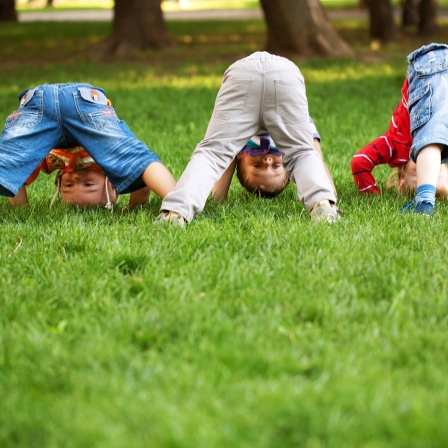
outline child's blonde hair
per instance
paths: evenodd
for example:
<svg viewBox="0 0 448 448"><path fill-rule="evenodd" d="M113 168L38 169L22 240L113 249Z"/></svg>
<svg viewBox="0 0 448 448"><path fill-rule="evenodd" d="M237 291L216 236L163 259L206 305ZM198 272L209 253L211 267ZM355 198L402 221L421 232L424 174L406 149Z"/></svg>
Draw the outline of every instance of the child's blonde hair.
<svg viewBox="0 0 448 448"><path fill-rule="evenodd" d="M404 181L404 173L406 165L404 165L392 169L392 172L388 176L386 182L386 186L387 190L395 188L398 194L404 196L408 194L410 190L406 185Z"/></svg>
<svg viewBox="0 0 448 448"><path fill-rule="evenodd" d="M405 181L405 171L407 166L407 162L406 164L396 168L393 168L392 172L389 174L386 180L386 188L391 189L395 188L398 194L405 196L415 191L409 187ZM437 187L436 194L437 197L448 197L448 190L443 191L438 188ZM441 164L448 167L448 163Z"/></svg>

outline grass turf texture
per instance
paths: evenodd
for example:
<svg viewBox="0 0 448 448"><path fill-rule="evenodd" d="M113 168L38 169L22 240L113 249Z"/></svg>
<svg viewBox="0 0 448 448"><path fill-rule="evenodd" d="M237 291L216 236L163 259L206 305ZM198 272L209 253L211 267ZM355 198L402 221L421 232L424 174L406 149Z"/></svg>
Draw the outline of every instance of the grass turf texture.
<svg viewBox="0 0 448 448"><path fill-rule="evenodd" d="M360 198L353 184L349 164L354 152L387 129L389 118L400 97L400 87L406 71L405 54L425 42L404 34L399 45L370 52L365 24L341 22L337 26L357 51L357 59L297 61L306 78L310 110L323 137L322 147L339 192L344 221L332 226L313 223L296 198L293 184L276 200L260 200L245 193L235 180L226 205L207 204L206 212L184 230L153 226L161 201L153 195L147 206L135 213L97 209L86 211L47 205L54 191L51 176L42 176L28 189L32 205L28 210L11 209L5 198L0 203L0 344L0 446L5 447L311 447L413 447L444 446L447 439L447 303L446 226L448 206L439 200L433 219L399 215L398 210L407 200L387 191L382 198ZM109 24L4 24L0 29L0 116L5 118L16 106L19 91L44 82L88 81L105 88L119 115L161 157L177 179L206 128L223 71L231 62L262 47L264 27L260 21L169 23L179 46L162 53L150 52L117 62L87 51L109 32ZM374 171L382 187L390 169L381 166ZM433 41L447 41L445 25Z"/></svg>

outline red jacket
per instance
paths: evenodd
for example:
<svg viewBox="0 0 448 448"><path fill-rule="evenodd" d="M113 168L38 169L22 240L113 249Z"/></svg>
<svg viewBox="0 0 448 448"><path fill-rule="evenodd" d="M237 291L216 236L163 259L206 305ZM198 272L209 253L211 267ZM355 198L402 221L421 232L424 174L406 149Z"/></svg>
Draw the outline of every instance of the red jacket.
<svg viewBox="0 0 448 448"><path fill-rule="evenodd" d="M387 164L391 167L398 167L406 164L409 160L410 149L412 144L412 139L410 131L410 120L407 107L408 97L408 82L406 78L402 87L402 99L395 109L393 113L388 131L384 134L367 145L353 156L351 163L351 168L355 183L360 193L369 194L380 194L381 192L375 181L372 172L373 168L379 164Z"/></svg>

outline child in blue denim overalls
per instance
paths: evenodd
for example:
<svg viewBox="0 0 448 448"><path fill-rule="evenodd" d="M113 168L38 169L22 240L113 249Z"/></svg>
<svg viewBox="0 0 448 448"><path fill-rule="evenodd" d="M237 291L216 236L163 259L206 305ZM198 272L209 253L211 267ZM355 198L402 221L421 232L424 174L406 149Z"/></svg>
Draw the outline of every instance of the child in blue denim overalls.
<svg viewBox="0 0 448 448"><path fill-rule="evenodd" d="M56 186L56 191L50 203L50 207L59 195L61 203L84 207L93 206L103 206L111 210L117 202L118 195L102 169L82 147L77 146L72 148L56 148L51 150L49 154L27 180L16 196L9 199L12 206L24 206L29 205L27 187L32 184L41 173L50 174L56 171L56 176L54 182ZM150 194L150 189L146 186L138 190L131 192L129 196L129 202L124 210L133 210L145 204Z"/></svg>
<svg viewBox="0 0 448 448"><path fill-rule="evenodd" d="M30 176L53 148L62 147L82 146L100 167L118 193L130 193L147 186L163 199L174 187L175 181L171 174L152 151L134 135L124 122L118 118L103 89L86 84L76 83L67 84L47 84L30 89L19 95L20 107L7 118L5 127L0 137L0 195L14 198Z"/></svg>
<svg viewBox="0 0 448 448"><path fill-rule="evenodd" d="M410 156L417 166L417 192L414 200L401 209L405 212L412 212L430 216L434 211L436 187L440 169L440 164L448 161L448 45L433 43L415 50L408 57L408 69L407 76L409 84L409 95L408 106L411 132L413 141Z"/></svg>

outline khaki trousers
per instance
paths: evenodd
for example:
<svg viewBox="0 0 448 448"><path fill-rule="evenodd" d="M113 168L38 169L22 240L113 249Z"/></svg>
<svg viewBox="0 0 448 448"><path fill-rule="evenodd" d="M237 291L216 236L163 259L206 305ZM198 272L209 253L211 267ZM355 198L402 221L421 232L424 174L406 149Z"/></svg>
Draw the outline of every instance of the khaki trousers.
<svg viewBox="0 0 448 448"><path fill-rule="evenodd" d="M266 130L275 142L278 149L283 155L283 164L291 180L296 183L298 198L310 212L315 203L324 199L336 202L336 197L320 156L314 148L312 132L309 121L309 116L304 79L296 65L287 59L264 52L257 52L232 64L225 73L216 100L213 112L204 138L197 146L187 166L173 191L166 196L162 203L161 210L175 211L189 221L202 211L215 182L219 179L249 139L261 130Z"/></svg>

